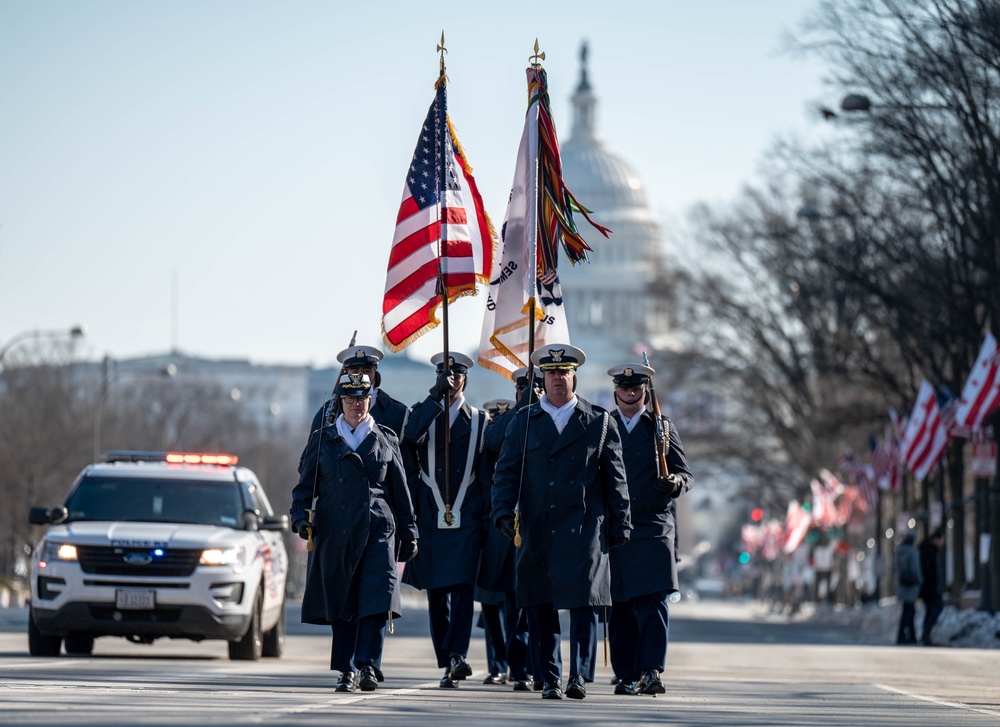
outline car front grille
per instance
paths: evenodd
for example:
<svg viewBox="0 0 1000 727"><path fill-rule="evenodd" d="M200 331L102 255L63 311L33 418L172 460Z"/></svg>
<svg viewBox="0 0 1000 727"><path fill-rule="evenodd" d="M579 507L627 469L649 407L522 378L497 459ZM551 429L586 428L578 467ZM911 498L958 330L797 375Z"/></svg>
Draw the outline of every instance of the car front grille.
<svg viewBox="0 0 1000 727"><path fill-rule="evenodd" d="M79 564L85 573L92 574L128 576L175 577L189 576L197 566L202 553L202 549L163 549L163 555L153 556L149 548L131 548L112 546L77 546ZM144 560L143 556L149 557L149 562L129 562L129 558Z"/></svg>

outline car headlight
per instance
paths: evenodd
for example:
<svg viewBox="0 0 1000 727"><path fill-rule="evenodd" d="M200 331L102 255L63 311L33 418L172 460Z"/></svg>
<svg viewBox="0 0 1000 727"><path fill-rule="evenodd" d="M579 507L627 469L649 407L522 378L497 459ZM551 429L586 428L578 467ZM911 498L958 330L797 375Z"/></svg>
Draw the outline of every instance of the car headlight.
<svg viewBox="0 0 1000 727"><path fill-rule="evenodd" d="M46 541L43 551L41 560L45 562L54 561L76 561L78 557L76 546L68 543L52 542Z"/></svg>
<svg viewBox="0 0 1000 727"><path fill-rule="evenodd" d="M243 565L245 551L243 547L232 547L230 548L212 548L204 550L199 561L200 565L206 565L217 566L221 565L228 566L239 566Z"/></svg>

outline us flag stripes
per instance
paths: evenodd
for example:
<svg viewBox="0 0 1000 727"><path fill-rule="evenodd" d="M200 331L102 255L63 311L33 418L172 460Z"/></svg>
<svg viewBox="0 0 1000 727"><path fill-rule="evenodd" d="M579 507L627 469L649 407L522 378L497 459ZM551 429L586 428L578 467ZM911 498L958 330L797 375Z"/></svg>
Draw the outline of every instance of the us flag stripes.
<svg viewBox="0 0 1000 727"><path fill-rule="evenodd" d="M382 334L387 346L394 351L399 351L439 324L436 310L442 305L444 292L449 303L462 296L475 294L477 283L486 283L493 264L495 235L467 160L447 114L446 86L443 75L439 80L435 97L421 130L405 183L388 264L383 305Z"/></svg>

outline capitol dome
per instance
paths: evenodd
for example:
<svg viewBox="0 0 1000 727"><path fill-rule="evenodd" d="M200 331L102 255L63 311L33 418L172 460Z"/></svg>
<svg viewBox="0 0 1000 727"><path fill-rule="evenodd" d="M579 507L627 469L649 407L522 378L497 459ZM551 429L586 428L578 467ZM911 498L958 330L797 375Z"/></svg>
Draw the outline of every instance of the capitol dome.
<svg viewBox="0 0 1000 727"><path fill-rule="evenodd" d="M669 318L662 302L649 294L650 285L663 275L662 256L662 229L649 210L641 180L627 163L608 149L598 136L596 122L597 98L589 82L587 66L587 46L581 48L581 76L572 98L573 116L571 136L560 144L564 182L581 205L593 211L590 217L613 231L606 239L580 215L575 215L578 229L592 249L588 254L590 262L573 266L561 259L559 269L571 342L587 351L588 364L580 370L580 385L585 397L600 401L602 392L610 393L606 369L621 362L634 359L669 335Z"/></svg>

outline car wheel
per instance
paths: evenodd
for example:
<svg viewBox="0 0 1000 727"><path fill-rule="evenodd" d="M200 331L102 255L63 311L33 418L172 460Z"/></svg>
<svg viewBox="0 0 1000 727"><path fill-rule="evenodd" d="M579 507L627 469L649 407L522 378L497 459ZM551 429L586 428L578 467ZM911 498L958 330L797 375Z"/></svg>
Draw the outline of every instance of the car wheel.
<svg viewBox="0 0 1000 727"><path fill-rule="evenodd" d="M89 655L92 653L95 639L92 635L78 632L72 632L65 637L65 649L67 654L76 655Z"/></svg>
<svg viewBox="0 0 1000 727"><path fill-rule="evenodd" d="M285 616L285 600L283 596L279 612L278 619L274 627L265 633L263 637L263 643L262 654L264 657L277 658L282 657L286 631Z"/></svg>
<svg viewBox="0 0 1000 727"><path fill-rule="evenodd" d="M42 634L38 629L33 618L33 614L29 610L28 631L29 652L31 656L42 657L54 657L59 656L62 642L61 638L57 636L50 636Z"/></svg>
<svg viewBox="0 0 1000 727"><path fill-rule="evenodd" d="M262 612L263 594L262 589L258 589L254 601L254 606L246 633L238 641L229 641L229 655L231 660L257 660L261 658L263 649Z"/></svg>

